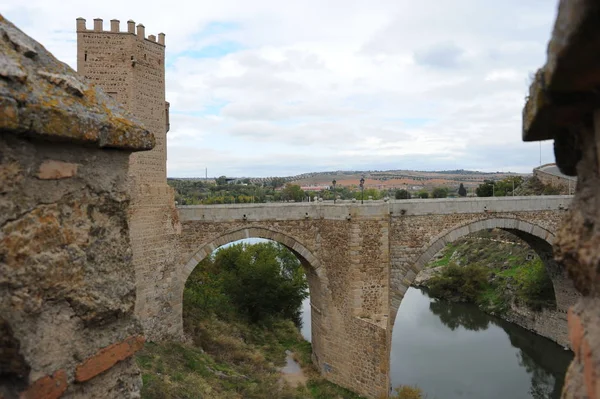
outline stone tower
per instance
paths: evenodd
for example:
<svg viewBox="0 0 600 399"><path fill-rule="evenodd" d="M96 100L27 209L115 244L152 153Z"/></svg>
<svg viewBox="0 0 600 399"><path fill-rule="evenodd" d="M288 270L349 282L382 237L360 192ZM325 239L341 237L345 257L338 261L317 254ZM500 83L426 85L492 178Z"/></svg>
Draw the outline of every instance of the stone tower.
<svg viewBox="0 0 600 399"><path fill-rule="evenodd" d="M110 20L110 31L103 31L103 19L94 19L94 30L87 30L85 18L77 18L77 71L91 83L100 87L133 114L156 136L156 147L151 151L139 154L131 158L131 173L137 183L155 185L166 185L166 160L167 104L165 100L165 34L159 33L157 42L155 35L145 36L145 27L141 24L135 25L135 21L127 21L127 31L121 32L118 20ZM142 168L145 173L136 173Z"/></svg>
<svg viewBox="0 0 600 399"><path fill-rule="evenodd" d="M130 156L129 186L132 200L129 222L134 265L136 270L136 314L142 322L146 335L151 339L158 339L168 336L171 330L165 324L155 325L156 313L150 308L169 312L171 303L166 303L167 293L162 292L162 279L169 279L173 262L174 240L180 229L174 202L174 192L166 183L166 135L169 124L169 105L165 99L165 37L163 33L146 37L144 26L129 19L126 31L121 31L118 20L110 20L110 30L103 30L103 19L94 19L93 30L87 30L85 18L77 18L77 72L119 102L140 121L156 137L156 146L150 151L135 153ZM159 281L148 276L157 276L156 271L162 277Z"/></svg>

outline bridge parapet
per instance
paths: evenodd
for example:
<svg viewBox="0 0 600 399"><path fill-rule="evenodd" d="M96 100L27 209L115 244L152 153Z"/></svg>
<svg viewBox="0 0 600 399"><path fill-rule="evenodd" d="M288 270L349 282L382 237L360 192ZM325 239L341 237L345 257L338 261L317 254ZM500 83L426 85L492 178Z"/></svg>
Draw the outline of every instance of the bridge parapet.
<svg viewBox="0 0 600 399"><path fill-rule="evenodd" d="M483 198L423 199L400 200L387 202L373 201L364 204L354 203L335 204L326 202L306 203L271 203L178 206L181 221L204 221L208 222L242 220L252 221L269 220L291 220L316 219L339 220L357 218L363 219L380 218L387 215L415 215L494 212L517 212L567 209L573 196L564 195L560 196L487 197Z"/></svg>

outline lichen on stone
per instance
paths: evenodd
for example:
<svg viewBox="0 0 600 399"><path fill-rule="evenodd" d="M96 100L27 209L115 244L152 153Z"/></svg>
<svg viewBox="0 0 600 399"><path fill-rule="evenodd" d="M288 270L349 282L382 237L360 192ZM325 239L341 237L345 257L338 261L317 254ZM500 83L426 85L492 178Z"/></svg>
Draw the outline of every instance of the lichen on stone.
<svg viewBox="0 0 600 399"><path fill-rule="evenodd" d="M108 147L133 151L153 149L156 139L146 128L129 113L97 87L92 86L65 64L57 60L45 48L34 41L0 15L0 130L21 135L45 137L44 139L77 142L99 147Z"/></svg>
<svg viewBox="0 0 600 399"><path fill-rule="evenodd" d="M61 74L56 74L47 72L42 70L38 70L38 74L50 82L58 86L62 87L68 92L72 94L77 96L82 97L86 88L81 82L72 76Z"/></svg>

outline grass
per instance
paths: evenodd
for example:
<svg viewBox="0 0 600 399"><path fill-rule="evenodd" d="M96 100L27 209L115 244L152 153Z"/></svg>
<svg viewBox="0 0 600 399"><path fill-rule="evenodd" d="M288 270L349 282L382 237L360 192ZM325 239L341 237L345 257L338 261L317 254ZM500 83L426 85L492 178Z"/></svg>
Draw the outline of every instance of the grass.
<svg viewBox="0 0 600 399"><path fill-rule="evenodd" d="M433 262L431 262L426 266L429 268L433 268L441 266L446 266L449 264L451 256L452 256L456 249L455 245L451 243L446 246L443 251L443 257Z"/></svg>
<svg viewBox="0 0 600 399"><path fill-rule="evenodd" d="M360 399L361 397L324 379L312 364L311 357L312 351L311 344L303 339L298 330L291 321L273 320L269 325L255 325L242 321L224 321L214 317L209 317L202 320L195 320L191 343L168 342L160 343L147 343L143 349L136 354L136 361L142 372L143 385L142 399L155 399L212 398L216 399L255 398L276 398L289 399L312 398L327 399L331 398ZM279 368L285 364L285 350L291 350L308 378L306 386L293 388L282 383ZM190 323L188 319L188 332L190 332Z"/></svg>

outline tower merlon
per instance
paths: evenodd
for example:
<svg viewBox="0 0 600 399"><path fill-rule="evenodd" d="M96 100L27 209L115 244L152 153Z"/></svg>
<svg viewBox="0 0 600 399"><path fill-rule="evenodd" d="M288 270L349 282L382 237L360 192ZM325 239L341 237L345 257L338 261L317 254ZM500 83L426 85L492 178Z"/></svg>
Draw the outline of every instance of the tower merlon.
<svg viewBox="0 0 600 399"><path fill-rule="evenodd" d="M145 28L143 24L138 24L137 27L137 34L138 38L143 39L145 38Z"/></svg>
<svg viewBox="0 0 600 399"><path fill-rule="evenodd" d="M103 19L99 18L95 18L94 21L94 31L103 31Z"/></svg>
<svg viewBox="0 0 600 399"><path fill-rule="evenodd" d="M112 19L110 22L111 26L111 32L119 32L120 30L120 21L116 19Z"/></svg>
<svg viewBox="0 0 600 399"><path fill-rule="evenodd" d="M76 19L76 30L79 31L85 31L86 29L86 19L80 17Z"/></svg>
<svg viewBox="0 0 600 399"><path fill-rule="evenodd" d="M156 43L162 46L165 46L165 33L160 33L157 35L150 35L146 38L145 31L145 26L140 23L136 25L135 21L131 19L127 21L127 32L120 32L120 20L116 19L110 19L110 30L106 31L103 30L103 18L94 18L93 27L94 32L126 33L135 35L139 40L147 40L151 42ZM85 18L80 17L76 19L76 24L77 32L84 32L88 31Z"/></svg>

